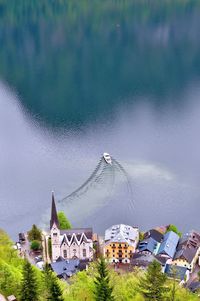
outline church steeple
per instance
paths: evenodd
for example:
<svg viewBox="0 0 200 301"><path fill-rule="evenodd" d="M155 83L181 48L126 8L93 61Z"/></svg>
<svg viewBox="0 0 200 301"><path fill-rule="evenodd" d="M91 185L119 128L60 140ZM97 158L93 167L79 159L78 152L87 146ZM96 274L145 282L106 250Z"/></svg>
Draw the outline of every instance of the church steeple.
<svg viewBox="0 0 200 301"><path fill-rule="evenodd" d="M52 201L51 216L50 225L50 229L52 229L53 224L57 224L56 225L59 229L59 224L57 212L55 202L54 193L52 190Z"/></svg>

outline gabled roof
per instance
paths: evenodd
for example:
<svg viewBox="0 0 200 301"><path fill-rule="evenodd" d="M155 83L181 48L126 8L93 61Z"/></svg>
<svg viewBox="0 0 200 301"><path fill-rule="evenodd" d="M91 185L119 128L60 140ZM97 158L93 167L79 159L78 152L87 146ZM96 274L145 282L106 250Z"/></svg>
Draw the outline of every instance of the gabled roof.
<svg viewBox="0 0 200 301"><path fill-rule="evenodd" d="M166 264L165 268L165 272L169 277L173 277L176 276L174 277L181 280L185 280L184 279L187 269L186 267L172 265L170 264Z"/></svg>
<svg viewBox="0 0 200 301"><path fill-rule="evenodd" d="M157 253L157 254L161 254L169 256L171 258L173 258L176 251L176 248L179 240L179 236L174 232L172 231L168 231L164 236L163 243L162 241L159 249Z"/></svg>
<svg viewBox="0 0 200 301"><path fill-rule="evenodd" d="M199 250L196 248L192 248L194 247L190 248L186 247L186 249L182 249L176 252L174 259L183 259L185 260L190 264L195 256L197 251Z"/></svg>
<svg viewBox="0 0 200 301"><path fill-rule="evenodd" d="M80 245L81 245L82 242L91 242L92 233L90 233L86 231L86 234L83 230L85 229L82 229L82 231L81 233L79 228L79 232L75 231L72 229L71 229L69 234L68 232L63 234L61 237L62 241L61 242L61 246L64 242L65 243L69 246L74 242L75 244ZM88 233L88 237L86 236Z"/></svg>
<svg viewBox="0 0 200 301"><path fill-rule="evenodd" d="M59 224L57 212L55 203L54 192L52 192L52 201L51 216L50 224L50 228L51 230L54 224L59 228Z"/></svg>
<svg viewBox="0 0 200 301"><path fill-rule="evenodd" d="M138 248L140 252L147 251L151 252L152 253L156 250L158 243L157 241L150 237L149 238L144 240L140 242Z"/></svg>
<svg viewBox="0 0 200 301"><path fill-rule="evenodd" d="M191 292L197 292L195 291L200 290L200 282L198 281L194 281L188 286L189 290L193 291Z"/></svg>
<svg viewBox="0 0 200 301"><path fill-rule="evenodd" d="M190 233L185 235L181 240L178 245L176 254L175 255L175 259L184 259L190 264L195 256L200 246L200 235L198 232L192 231Z"/></svg>
<svg viewBox="0 0 200 301"><path fill-rule="evenodd" d="M161 242L163 238L163 234L158 231L154 229L152 229L150 230L144 234L144 238L146 239L151 237L152 238L156 241L159 242Z"/></svg>
<svg viewBox="0 0 200 301"><path fill-rule="evenodd" d="M134 246L139 236L139 233L138 228L134 228L131 226L123 224L117 224L119 225L114 225L109 228L105 231L105 242L106 244L115 243L126 243L129 245L130 245Z"/></svg>
<svg viewBox="0 0 200 301"><path fill-rule="evenodd" d="M68 260L61 260L51 263L51 267L53 271L58 275L56 276L60 276L60 277L65 275L69 277L76 272L78 267L80 263L81 262L77 259L72 259Z"/></svg>
<svg viewBox="0 0 200 301"><path fill-rule="evenodd" d="M82 234L83 232L87 238L87 239L91 239L92 241L93 233L93 229L91 228L73 228L75 229L61 230L60 229L60 234L63 235L65 234L68 238L68 241L72 235L75 234L78 236Z"/></svg>
<svg viewBox="0 0 200 301"><path fill-rule="evenodd" d="M137 253L133 254L133 255L131 259L131 262L130 263L135 266L146 267L155 260L156 260L154 256L151 254L146 254Z"/></svg>

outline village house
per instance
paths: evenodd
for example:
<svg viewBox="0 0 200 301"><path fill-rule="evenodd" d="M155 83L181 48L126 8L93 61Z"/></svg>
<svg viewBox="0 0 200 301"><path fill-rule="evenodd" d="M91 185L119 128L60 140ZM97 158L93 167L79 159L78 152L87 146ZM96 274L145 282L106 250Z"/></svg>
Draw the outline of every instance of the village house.
<svg viewBox="0 0 200 301"><path fill-rule="evenodd" d="M134 253L131 259L131 265L140 267L145 268L151 263L155 260L159 262L161 264L163 272L165 271L166 264L168 261L173 259L175 254L177 245L178 245L179 237L175 232L171 231L168 232L164 234L155 229L150 230L144 234L144 240L140 241L137 249L135 255Z"/></svg>
<svg viewBox="0 0 200 301"><path fill-rule="evenodd" d="M199 264L198 259L199 261L200 249L200 233L199 233L195 231L191 231L190 233L183 236L178 245L177 250L177 251L171 264L178 266L186 267L191 273L193 271L196 264L197 263Z"/></svg>
<svg viewBox="0 0 200 301"><path fill-rule="evenodd" d="M55 202L54 195L52 192L52 207L51 211L50 230L51 237L52 255L52 261L55 262L59 257L63 257L65 259L74 259L87 260L91 261L93 258L93 233L92 228L84 228L65 230L60 230L59 225L58 217Z"/></svg>
<svg viewBox="0 0 200 301"><path fill-rule="evenodd" d="M120 224L118 225L114 225L109 228L105 231L104 255L106 259L109 263L130 263L130 259L133 253L135 253L136 248L139 240L139 231L137 227L133 227L128 225Z"/></svg>
<svg viewBox="0 0 200 301"><path fill-rule="evenodd" d="M50 265L50 266L54 273L55 272L58 278L67 280L67 279L79 271L81 271L87 269L87 267L88 261L81 261L78 259L72 259L66 260L62 257L60 257L55 261L57 262L52 262Z"/></svg>
<svg viewBox="0 0 200 301"><path fill-rule="evenodd" d="M179 237L175 232L171 231L168 232L163 235L157 231L155 230L150 230L148 235L145 236L146 238L140 242L138 248L138 252L144 254L151 254L166 258L166 260L171 258L172 259L173 259L176 251L176 247L177 247L179 241Z"/></svg>

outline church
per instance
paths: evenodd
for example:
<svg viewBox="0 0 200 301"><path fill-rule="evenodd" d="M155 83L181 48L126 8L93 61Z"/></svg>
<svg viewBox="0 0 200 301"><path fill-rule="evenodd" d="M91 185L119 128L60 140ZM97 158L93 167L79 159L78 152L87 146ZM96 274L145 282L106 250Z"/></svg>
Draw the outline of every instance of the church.
<svg viewBox="0 0 200 301"><path fill-rule="evenodd" d="M81 228L66 230L61 230L59 226L59 222L55 202L54 193L52 193L52 206L51 210L50 231L51 236L52 256L52 261L54 262L61 257L65 259L73 259L86 260L93 261L93 232L92 228Z"/></svg>

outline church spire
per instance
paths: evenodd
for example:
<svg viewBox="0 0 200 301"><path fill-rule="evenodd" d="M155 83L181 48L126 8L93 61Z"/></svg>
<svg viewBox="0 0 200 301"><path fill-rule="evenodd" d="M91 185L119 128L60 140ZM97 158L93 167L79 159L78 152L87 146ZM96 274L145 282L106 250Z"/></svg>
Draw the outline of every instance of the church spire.
<svg viewBox="0 0 200 301"><path fill-rule="evenodd" d="M50 224L50 228L51 230L54 223L55 223L58 228L59 228L59 224L57 212L55 202L54 193L52 190L52 201L51 216Z"/></svg>

